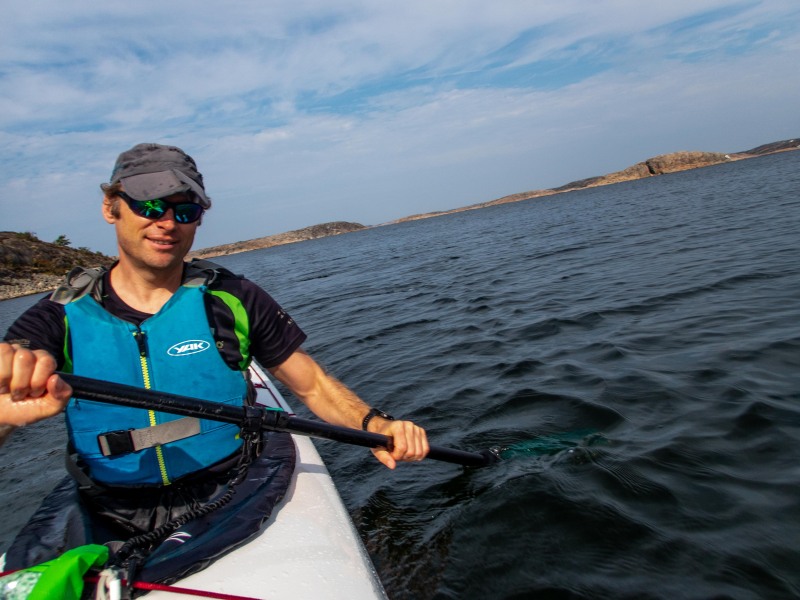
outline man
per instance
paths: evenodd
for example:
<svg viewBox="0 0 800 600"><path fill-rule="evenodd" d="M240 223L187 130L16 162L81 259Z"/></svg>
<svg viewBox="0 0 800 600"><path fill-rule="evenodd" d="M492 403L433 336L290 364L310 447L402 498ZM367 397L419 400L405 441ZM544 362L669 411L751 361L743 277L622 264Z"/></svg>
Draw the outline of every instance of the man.
<svg viewBox="0 0 800 600"><path fill-rule="evenodd" d="M210 263L184 263L197 229L211 203L194 160L177 147L141 143L118 157L109 184L103 184L103 218L116 229L119 260L107 271L101 269L72 272L68 283L27 311L10 327L0 351L0 439L14 428L66 411L70 442L77 455L77 471L102 489L125 490L129 486L163 489L235 460L242 451L242 440L233 426L189 419L159 423L152 412L69 400L73 390L53 372L59 369L98 378L239 405L248 401L250 389L244 376L253 357L322 419L337 425L380 433L393 438L392 449L372 450L378 460L392 470L398 462L423 460L429 449L425 431L409 421L396 420L366 404L319 365L300 347L307 337L283 309L260 287ZM182 342L196 340L205 351L173 359ZM158 424L160 443L143 442Z"/></svg>

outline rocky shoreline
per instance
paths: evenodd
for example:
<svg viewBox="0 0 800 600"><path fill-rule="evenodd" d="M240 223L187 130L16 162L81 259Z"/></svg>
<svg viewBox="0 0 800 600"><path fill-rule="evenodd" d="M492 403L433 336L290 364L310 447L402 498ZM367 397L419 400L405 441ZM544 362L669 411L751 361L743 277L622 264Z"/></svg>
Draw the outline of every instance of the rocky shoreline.
<svg viewBox="0 0 800 600"><path fill-rule="evenodd" d="M206 248L190 252L187 258L210 258L280 245L321 238L366 229L363 224L344 222L332 222L313 226L280 234Z"/></svg>
<svg viewBox="0 0 800 600"><path fill-rule="evenodd" d="M0 300L4 300L52 291L62 283L67 273L75 266L91 267L111 264L115 259L83 249L76 249L43 242L29 233L0 232ZM343 222L332 222L265 237L207 248L191 252L187 258L209 258L346 233L366 229L363 224Z"/></svg>
<svg viewBox="0 0 800 600"><path fill-rule="evenodd" d="M60 285L64 279L64 275L60 275L36 273L27 276L23 278L6 278L0 286L0 300L4 300L36 294L50 292Z"/></svg>
<svg viewBox="0 0 800 600"><path fill-rule="evenodd" d="M796 150L800 147L800 139L792 139L763 145L747 151L727 154L712 152L688 151L671 153L653 157L622 170L604 175L575 181L556 188L543 189L513 194L489 201L449 210L413 215L391 222L396 223L434 217L509 203L549 196L592 187L596 187L668 174L752 158L780 152Z"/></svg>
<svg viewBox="0 0 800 600"><path fill-rule="evenodd" d="M0 232L0 300L47 292L56 288L63 280L66 274L75 266L93 267L110 265L114 259L86 248L73 248L69 246L69 241L60 239L53 243L44 242L29 232Z"/></svg>
<svg viewBox="0 0 800 600"><path fill-rule="evenodd" d="M114 259L84 248L74 249L61 244L43 242L30 233L0 232L0 301L53 290L59 285L68 271L76 265L91 267L111 264ZM427 218L552 195L576 190L634 180L793 150L800 148L800 139L792 139L762 145L747 151L728 154L708 152L677 152L654 157L617 172L572 182L560 187L519 193L481 203L449 210L409 216L387 224ZM309 227L280 234L193 251L188 257L208 258L357 231L367 228L358 223L334 222Z"/></svg>

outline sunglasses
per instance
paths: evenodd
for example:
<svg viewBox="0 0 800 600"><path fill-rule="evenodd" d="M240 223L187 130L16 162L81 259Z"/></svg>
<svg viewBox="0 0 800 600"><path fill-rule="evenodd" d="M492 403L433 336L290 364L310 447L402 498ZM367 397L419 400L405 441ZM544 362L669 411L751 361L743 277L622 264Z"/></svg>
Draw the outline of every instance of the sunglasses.
<svg viewBox="0 0 800 600"><path fill-rule="evenodd" d="M192 202L174 203L169 202L163 199L136 200L121 191L117 193L128 205L132 212L139 216L153 220L157 220L164 216L170 208L173 210L175 221L182 224L188 224L197 221L202 215L204 211L203 207L198 204Z"/></svg>

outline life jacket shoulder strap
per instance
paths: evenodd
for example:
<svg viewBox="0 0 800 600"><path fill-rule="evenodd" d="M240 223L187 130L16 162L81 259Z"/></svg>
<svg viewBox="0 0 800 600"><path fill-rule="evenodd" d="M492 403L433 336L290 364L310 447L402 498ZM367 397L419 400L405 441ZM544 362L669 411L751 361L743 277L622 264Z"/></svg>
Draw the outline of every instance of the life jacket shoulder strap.
<svg viewBox="0 0 800 600"><path fill-rule="evenodd" d="M78 266L72 269L67 275L63 283L51 294L50 299L60 304L65 305L78 299L88 294L99 302L101 301L103 276L109 270L105 267L86 268ZM194 259L186 265L182 285L189 287L210 286L221 277L241 279L243 276L235 274L226 268L211 261L203 259Z"/></svg>
<svg viewBox="0 0 800 600"><path fill-rule="evenodd" d="M74 267L67 275L64 281L50 296L50 300L65 305L82 297L89 294L99 302L102 294L102 284L103 276L107 271L107 267L98 267L92 268Z"/></svg>
<svg viewBox="0 0 800 600"><path fill-rule="evenodd" d="M205 259L199 259L195 258L185 266L183 285L189 287L196 287L203 286L210 287L221 277L243 279L242 275L235 274L221 265Z"/></svg>

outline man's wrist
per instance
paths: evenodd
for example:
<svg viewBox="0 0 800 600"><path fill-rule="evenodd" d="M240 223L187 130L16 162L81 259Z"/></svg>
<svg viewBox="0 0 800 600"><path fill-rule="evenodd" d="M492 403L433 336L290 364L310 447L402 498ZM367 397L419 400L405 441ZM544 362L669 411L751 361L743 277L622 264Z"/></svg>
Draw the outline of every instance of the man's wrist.
<svg viewBox="0 0 800 600"><path fill-rule="evenodd" d="M368 426L374 417L379 417L391 421L395 418L380 410L372 407L362 421L362 430L368 431Z"/></svg>

